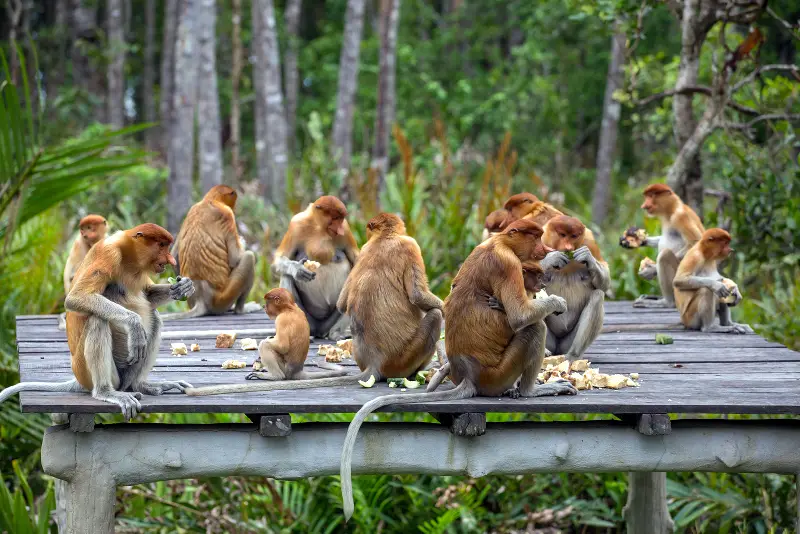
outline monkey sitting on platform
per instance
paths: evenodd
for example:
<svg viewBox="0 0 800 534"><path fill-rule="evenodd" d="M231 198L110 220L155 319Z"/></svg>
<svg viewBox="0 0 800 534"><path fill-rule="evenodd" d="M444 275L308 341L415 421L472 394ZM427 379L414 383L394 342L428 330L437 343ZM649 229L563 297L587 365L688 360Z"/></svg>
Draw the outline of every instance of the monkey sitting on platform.
<svg viewBox="0 0 800 534"><path fill-rule="evenodd" d="M79 223L79 234L74 241L64 269L63 278L65 296L69 293L73 279L78 268L90 249L97 243L105 239L108 229L108 225L106 219L99 215L90 214L82 218ZM58 326L59 330L65 330L66 326L66 313L60 313L58 321Z"/></svg>

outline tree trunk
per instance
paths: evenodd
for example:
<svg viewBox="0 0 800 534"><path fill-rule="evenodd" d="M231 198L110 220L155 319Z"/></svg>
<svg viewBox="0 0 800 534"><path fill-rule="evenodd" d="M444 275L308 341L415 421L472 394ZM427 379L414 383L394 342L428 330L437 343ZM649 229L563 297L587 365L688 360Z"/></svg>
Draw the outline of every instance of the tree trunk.
<svg viewBox="0 0 800 534"><path fill-rule="evenodd" d="M166 0L161 57L160 80L160 103L159 108L160 125L159 132L161 153L168 153L170 145L170 127L172 120L172 107L174 90L175 68L175 54L176 36L178 21L178 0Z"/></svg>
<svg viewBox="0 0 800 534"><path fill-rule="evenodd" d="M145 36L143 64L143 110L145 122L152 122L156 120L154 87L155 81L154 62L155 44L156 18L156 0L146 0L145 9ZM156 150L158 142L157 132L151 128L145 134L147 147L152 150Z"/></svg>
<svg viewBox="0 0 800 534"><path fill-rule="evenodd" d="M198 7L199 68L197 73L203 81L198 88L198 122L200 182L203 195L214 186L222 183L222 161L221 130L216 65L216 0L201 0Z"/></svg>
<svg viewBox="0 0 800 534"><path fill-rule="evenodd" d="M107 0L106 6L107 24L107 47L109 58L107 72L107 103L108 107L107 116L108 121L114 128L123 128L125 119L124 108L124 100L125 82L124 71L126 47L123 20L123 0Z"/></svg>
<svg viewBox="0 0 800 534"><path fill-rule="evenodd" d="M358 74L361 37L364 19L364 12L365 0L348 0L339 71L336 109L332 132L332 151L339 170L345 173L349 171L352 153L352 134L356 87Z"/></svg>
<svg viewBox="0 0 800 534"><path fill-rule="evenodd" d="M46 87L48 100L53 101L57 96L59 89L65 84L65 77L66 67L68 60L66 53L67 39L69 32L69 12L67 0L57 0L55 7L55 30L57 47L58 51L52 74L47 80Z"/></svg>
<svg viewBox="0 0 800 534"><path fill-rule="evenodd" d="M231 161L236 182L240 180L242 172L242 166L240 153L241 135L240 120L241 116L240 105L240 85L243 62L243 50L241 36L242 4L241 0L233 0L232 7L232 62L231 85L232 89L230 126L231 130Z"/></svg>
<svg viewBox="0 0 800 534"><path fill-rule="evenodd" d="M170 148L168 154L168 160L170 172L168 184L168 230L176 236L182 220L192 203L193 164L195 108L197 93L198 64L199 52L197 44L197 35L200 28L197 22L199 0L182 0L178 17L177 38L175 44L175 62L172 112L173 118L169 130Z"/></svg>
<svg viewBox="0 0 800 534"><path fill-rule="evenodd" d="M255 95L254 104L255 132L256 166L257 177L264 195L269 190L270 174L269 154L267 142L268 128L265 109L266 99L263 66L258 57L255 57L252 67L254 90ZM256 16L256 6L253 2L251 11L252 27L251 52L249 56L253 57L256 53L256 44L261 38L262 32L260 22L260 17Z"/></svg>
<svg viewBox="0 0 800 534"><path fill-rule="evenodd" d="M72 43L71 52L72 80L74 85L81 89L90 96L100 101L103 95L102 86L95 71L92 67L90 58L87 52L88 45L94 40L97 32L97 14L96 7L86 0L70 0L70 31ZM93 116L95 120L103 122L105 114L105 107L100 104L93 106Z"/></svg>
<svg viewBox="0 0 800 534"><path fill-rule="evenodd" d="M706 36L706 32L697 32L700 0L685 0L681 17L681 46L680 59L675 89L679 90L689 86L697 85L699 66L700 52ZM699 150L687 164L684 171L671 185L678 195L694 209L702 219L703 184L701 160ZM673 130L678 150L680 150L696 129L697 124L693 110L693 94L684 95L676 94L673 98Z"/></svg>
<svg viewBox="0 0 800 534"><path fill-rule="evenodd" d="M379 72L375 134L375 141L373 150L371 167L377 171L379 183L379 193L385 189L385 175L388 168L390 131L394 120L395 106L395 66L398 22L401 0L381 0L381 10L379 24L380 30L380 42Z"/></svg>
<svg viewBox="0 0 800 534"><path fill-rule="evenodd" d="M263 72L260 81L263 85L260 95L263 99L262 103L265 137L258 139L257 143L262 142L266 143L269 173L268 186L265 191L266 198L277 205L283 205L285 201L286 172L288 160L286 144L286 116L283 104L280 61L275 14L272 0L253 0L253 8L254 28L259 32L254 34L253 45L257 59L256 67Z"/></svg>
<svg viewBox="0 0 800 534"><path fill-rule="evenodd" d="M626 36L618 22L611 40L611 51L605 91L603 112L597 158L597 167L592 208L592 217L595 224L600 225L606 220L610 200L612 167L613 167L621 108L621 104L613 98L613 93L622 87L624 80L623 66L625 57L625 48Z"/></svg>
<svg viewBox="0 0 800 534"><path fill-rule="evenodd" d="M23 14L23 0L7 0L6 5L6 11L8 18L9 32L9 36L8 40L9 44L18 41ZM11 47L9 51L10 52L9 65L12 81L19 88L21 77L19 71L19 59L17 55L16 48Z"/></svg>
<svg viewBox="0 0 800 534"><path fill-rule="evenodd" d="M287 49L285 55L285 86L287 125L287 141L289 154L294 151L296 135L295 129L296 113L298 94L298 66L299 28L302 0L288 0L285 12L285 23L287 38Z"/></svg>

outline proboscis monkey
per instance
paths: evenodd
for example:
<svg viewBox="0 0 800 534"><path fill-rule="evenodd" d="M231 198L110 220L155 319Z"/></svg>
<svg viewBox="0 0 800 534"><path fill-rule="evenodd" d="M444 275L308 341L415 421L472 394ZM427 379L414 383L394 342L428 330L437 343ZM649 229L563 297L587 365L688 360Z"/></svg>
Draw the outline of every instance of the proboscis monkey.
<svg viewBox="0 0 800 534"><path fill-rule="evenodd" d="M405 233L405 226L398 216L381 213L367 223L367 240L338 300L338 308L352 319L354 359L362 372L356 375L314 380L212 386L187 390L188 395L201 395L283 389L295 389L354 384L374 376L377 381L387 378L412 376L430 362L440 336L442 319L442 301L429 291L422 257L416 241Z"/></svg>
<svg viewBox="0 0 800 534"><path fill-rule="evenodd" d="M341 459L341 482L345 516L348 520L353 512L351 469L352 454L358 430L368 415L380 408L393 404L422 401L458 400L478 396L539 396L565 394L577 394L577 390L566 380L536 386L536 379L544 357L546 330L544 318L551 313L567 311L564 299L555 295L533 300L527 298L523 277L522 262L542 260L549 249L541 242L542 228L532 221L519 220L512 223L502 232L476 247L461 267L453 283L451 292L443 305L446 320L445 343L451 378L456 387L447 391L421 393L382 396L368 402L359 410L348 428ZM487 300L492 294L504 305L505 313L492 309ZM515 381L521 378L519 389L514 388Z"/></svg>
<svg viewBox="0 0 800 534"><path fill-rule="evenodd" d="M681 320L686 328L706 332L741 334L754 333L749 325L735 323L731 321L729 306L736 306L743 300L738 288L732 281L722 278L718 271L718 263L728 257L732 251L730 247L731 235L721 228L713 228L704 232L700 241L693 246L680 263L674 281L676 305L681 315ZM720 324L715 324L715 319L718 315ZM733 300L729 305L723 300Z"/></svg>
<svg viewBox="0 0 800 534"><path fill-rule="evenodd" d="M152 284L150 274L164 272L167 264L176 265L168 250L173 240L171 234L159 226L148 223L118 232L92 247L79 268L65 303L67 310L67 335L75 379L60 383L27 382L7 388L0 394L0 402L19 391L89 391L94 398L118 405L126 418L131 419L140 411L142 394L159 395L173 389L182 391L191 385L183 381L157 382L146 380L154 365L159 350L161 322L156 308L170 299L177 300L192 294L194 287L191 279L183 278L174 284Z"/></svg>
<svg viewBox="0 0 800 534"><path fill-rule="evenodd" d="M255 302L246 302L254 281L256 258L252 251L246 251L238 232L234 212L238 195L234 189L225 185L218 185L211 188L201 201L192 206L186 216L172 250L179 265L180 276L193 279L196 293L188 299L189 311L165 314L163 320L182 319L210 315L224 314L233 307L236 314L258 312L262 308Z"/></svg>
<svg viewBox="0 0 800 534"><path fill-rule="evenodd" d="M261 365L270 373L258 372L250 373L246 378L278 381L284 380L313 379L347 375L347 371L339 366L326 367L336 370L317 373L308 373L303 370L310 344L310 330L305 314L296 304L290 292L283 288L274 288L265 295L265 304L264 309L270 319L274 320L276 332L274 338L262 340L258 348Z"/></svg>
<svg viewBox="0 0 800 534"><path fill-rule="evenodd" d="M347 338L351 320L339 312L336 306L341 291L358 255L358 246L346 220L347 212L345 205L335 196L322 196L309 206L306 210L293 216L285 235L276 252L272 269L281 276L280 286L289 290L298 305L306 314L313 336L337 340ZM307 259L321 264L313 271L303 265Z"/></svg>
<svg viewBox="0 0 800 534"><path fill-rule="evenodd" d="M79 234L74 241L64 269L63 279L65 295L69 293L70 288L77 269L91 248L98 242L104 239L107 233L108 227L106 219L99 215L91 214L82 218L79 223Z"/></svg>
<svg viewBox="0 0 800 534"><path fill-rule="evenodd" d="M675 308L673 281L680 262L688 251L701 237L705 229L698 215L687 205L665 184L653 184L644 190L645 200L641 207L651 217L659 217L662 228L662 236L647 237L642 246L657 247L656 272L662 296L641 295L633 303L633 307L652 308Z"/></svg>
<svg viewBox="0 0 800 534"><path fill-rule="evenodd" d="M502 208L501 209L495 210L488 214L485 220L484 229L482 233L482 241L486 241L490 237L500 232L509 224L515 220L506 209Z"/></svg>
<svg viewBox="0 0 800 534"><path fill-rule="evenodd" d="M79 234L74 241L64 269L63 279L65 295L69 293L70 288L77 269L91 248L98 242L104 239L107 233L108 227L106 219L99 215L91 214L82 218L79 223ZM66 327L66 313L60 313L58 321L58 328L63 331Z"/></svg>
<svg viewBox="0 0 800 534"><path fill-rule="evenodd" d="M550 204L540 200L534 195L528 192L524 192L512 196L505 202L504 207L510 214L509 222L518 219L527 219L532 221L543 227L546 222L553 217L564 214Z"/></svg>

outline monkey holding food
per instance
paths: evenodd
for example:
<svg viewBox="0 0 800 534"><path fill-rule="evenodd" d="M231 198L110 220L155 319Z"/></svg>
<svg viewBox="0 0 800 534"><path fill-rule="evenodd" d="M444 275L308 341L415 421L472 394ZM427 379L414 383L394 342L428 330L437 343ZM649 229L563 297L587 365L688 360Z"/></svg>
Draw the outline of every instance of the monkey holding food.
<svg viewBox="0 0 800 534"><path fill-rule="evenodd" d="M367 241L339 296L337 308L351 319L353 327L353 356L360 370L360 374L338 377L263 383L229 384L188 389L188 395L207 395L225 393L301 389L330 386L354 385L360 381L413 376L430 362L440 336L443 304L428 288L423 259L418 245L414 239L407 235L402 219L394 215L383 213L370 220L367 225ZM262 378L253 372L249 378Z"/></svg>
<svg viewBox="0 0 800 534"><path fill-rule="evenodd" d="M290 222L289 227L275 254L273 269L281 277L279 285L291 293L296 303L305 313L313 336L338 340L349 337L350 320L339 311L336 306L341 290L356 261L359 251L354 237L346 220L347 210L342 201L333 196L322 196L302 212L295 215ZM320 264L313 271L303 264L309 260Z"/></svg>
<svg viewBox="0 0 800 534"><path fill-rule="evenodd" d="M661 291L661 297L650 295L641 295L633 303L633 307L652 308L675 308L675 301L673 283L679 264L687 252L701 237L705 229L698 215L687 205L666 184L654 184L647 187L643 192L645 199L641 207L649 217L656 217L661 221L662 235L647 237L641 245L651 247L657 247L656 274ZM652 277L652 269L642 269L645 278Z"/></svg>
<svg viewBox="0 0 800 534"><path fill-rule="evenodd" d="M730 246L731 236L727 231L719 228L713 228L704 232L701 239L690 249L681 262L674 279L675 297L677 306L681 316L681 321L687 329L698 330L705 332L743 334L753 333L751 326L732 322L729 307L737 305L741 302L742 296L734 282L721 276L718 271L718 264L732 253ZM718 316L719 324L714 323Z"/></svg>
<svg viewBox="0 0 800 534"><path fill-rule="evenodd" d="M478 396L534 396L577 394L577 390L565 379L537 386L536 381L544 356L547 329L543 321L550 313L567 311L565 299L555 295L533 300L527 298L522 266L523 262L542 260L549 250L541 241L543 231L539 225L530 220L516 220L500 233L477 246L465 261L455 278L451 292L443 305L446 320L445 343L451 378L456 387L447 391L431 392L431 385L425 393L381 396L365 404L355 416L348 429L341 457L341 482L345 516L348 520L353 512L351 461L358 430L365 419L375 410L393 404L463 399ZM492 295L504 306L505 312L496 311L487 302ZM519 389L513 386L520 379Z"/></svg>
<svg viewBox="0 0 800 534"><path fill-rule="evenodd" d="M194 280L195 292L188 300L190 309L184 312L164 314L163 320L182 319L227 313L233 306L235 314L258 312L262 308L254 302L247 303L247 298L254 282L256 258L252 251L244 251L244 243L238 232L234 211L238 196L234 189L225 185L218 185L211 188L201 201L192 206L183 222L177 238L172 248L181 276Z"/></svg>
<svg viewBox="0 0 800 534"><path fill-rule="evenodd" d="M91 214L82 218L79 222L79 234L73 242L63 273L63 280L65 295L69 293L73 279L78 268L90 249L97 243L105 239L108 229L108 225L106 219L99 215ZM58 321L58 329L63 331L66 327L66 313L60 313Z"/></svg>
<svg viewBox="0 0 800 534"><path fill-rule="evenodd" d="M60 383L26 382L7 388L0 393L0 402L20 391L88 391L96 399L118 405L126 419L131 419L140 411L142 394L159 395L174 389L182 392L191 385L183 381L154 382L146 380L157 358L161 336L161 320L156 308L171 299L176 300L192 295L194 288L191 278L181 278L176 284L153 284L149 275L163 273L167 264L175 265L175 260L168 249L173 240L171 234L159 226L148 223L115 234L92 247L78 269L65 302L68 344L70 349L74 379Z"/></svg>

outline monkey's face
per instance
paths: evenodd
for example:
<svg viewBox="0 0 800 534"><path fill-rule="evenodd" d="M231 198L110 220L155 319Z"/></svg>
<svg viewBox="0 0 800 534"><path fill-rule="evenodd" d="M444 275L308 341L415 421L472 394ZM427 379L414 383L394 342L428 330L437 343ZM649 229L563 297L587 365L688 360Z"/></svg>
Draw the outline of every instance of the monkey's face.
<svg viewBox="0 0 800 534"><path fill-rule="evenodd" d="M564 216L557 216L552 219L545 225L543 241L550 247L556 250L564 252L570 252L575 250L583 245L585 232L585 226L576 218Z"/></svg>
<svg viewBox="0 0 800 534"><path fill-rule="evenodd" d="M532 209L534 204L540 200L534 195L530 193L520 193L509 198L504 205L504 209L508 211L512 218L508 220L507 224L528 214Z"/></svg>
<svg viewBox="0 0 800 534"><path fill-rule="evenodd" d="M97 224L85 224L80 227L80 233L83 240L91 246L95 244L104 237L106 229L105 224L101 225Z"/></svg>
<svg viewBox="0 0 800 534"><path fill-rule="evenodd" d="M294 304L294 300L290 292L284 288L276 288L271 290L264 296L265 302L264 310L270 319L275 320L280 313L290 307Z"/></svg>
<svg viewBox="0 0 800 534"><path fill-rule="evenodd" d="M529 266L523 266L523 278L526 291L529 291L535 293L540 291L546 287L544 280L544 273L540 267L534 264Z"/></svg>
<svg viewBox="0 0 800 534"><path fill-rule="evenodd" d="M671 213L671 207L673 204L673 193L670 191L659 191L651 193L645 194L645 199L641 207L649 217L654 217Z"/></svg>
<svg viewBox="0 0 800 534"><path fill-rule="evenodd" d="M523 262L530 261L541 261L547 254L554 250L542 242L543 231L539 225L532 221L523 219L514 222L505 229L502 233L506 242L512 249L517 257Z"/></svg>
<svg viewBox="0 0 800 534"><path fill-rule="evenodd" d="M176 261L169 251L170 242L162 240L160 241L154 241L150 246L151 252L154 259L153 264L153 271L158 274L164 273L167 264L171 265L175 268L177 264Z"/></svg>
<svg viewBox="0 0 800 534"><path fill-rule="evenodd" d="M734 251L730 246L731 238L728 232L717 228L706 230L701 241L701 246L705 257L709 259L722 260L728 257Z"/></svg>

